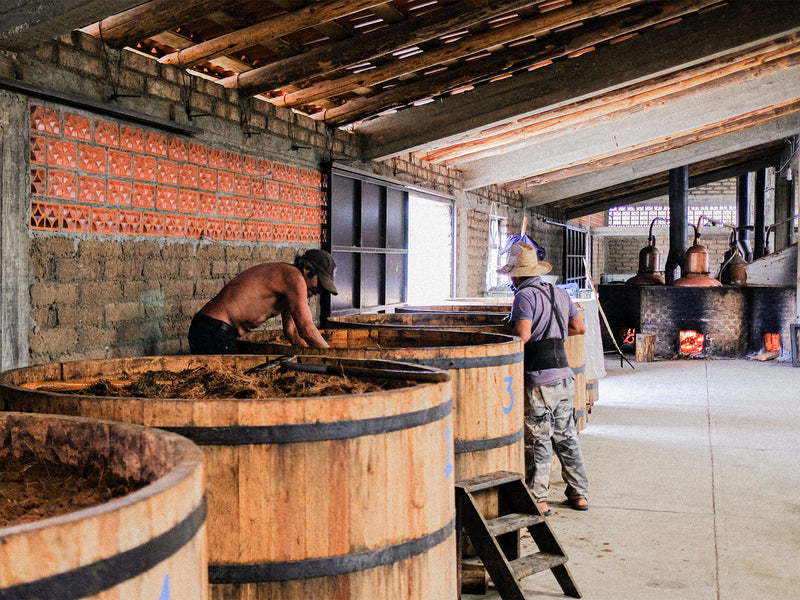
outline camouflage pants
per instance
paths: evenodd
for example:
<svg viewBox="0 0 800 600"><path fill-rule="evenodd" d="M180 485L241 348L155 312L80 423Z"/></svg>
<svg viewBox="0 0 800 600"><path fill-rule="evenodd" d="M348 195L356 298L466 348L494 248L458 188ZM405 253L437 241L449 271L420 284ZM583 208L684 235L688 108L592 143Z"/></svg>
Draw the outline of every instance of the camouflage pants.
<svg viewBox="0 0 800 600"><path fill-rule="evenodd" d="M562 465L562 476L567 485L566 494L569 499L586 498L588 493L588 481L581 449L578 441L573 410L573 401L575 390L575 381L571 378L562 380L551 385L535 387L526 387L525 420L525 448L526 480L535 499L540 502L547 499L553 455L554 450Z"/></svg>

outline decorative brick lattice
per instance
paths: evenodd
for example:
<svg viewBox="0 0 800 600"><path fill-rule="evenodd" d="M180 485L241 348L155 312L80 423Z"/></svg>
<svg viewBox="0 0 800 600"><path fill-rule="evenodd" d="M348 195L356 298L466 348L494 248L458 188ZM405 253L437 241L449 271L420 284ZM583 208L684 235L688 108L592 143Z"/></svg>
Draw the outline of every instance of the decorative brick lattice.
<svg viewBox="0 0 800 600"><path fill-rule="evenodd" d="M267 243L286 242L318 244L323 238L322 226L326 220L325 201L320 189L322 177L320 172L221 149L204 143L101 118L96 118L48 106L32 105L30 112L30 188L31 192L30 227L36 230L82 232L100 235L139 235L194 239L205 237L220 240Z"/></svg>
<svg viewBox="0 0 800 600"><path fill-rule="evenodd" d="M608 210L608 225L620 227L648 227L655 217L662 219L656 223L663 226L669 223L669 206L647 206L636 206L616 207ZM688 223L696 224L701 216L728 223L736 223L736 206L716 205L714 206L690 206L688 210Z"/></svg>

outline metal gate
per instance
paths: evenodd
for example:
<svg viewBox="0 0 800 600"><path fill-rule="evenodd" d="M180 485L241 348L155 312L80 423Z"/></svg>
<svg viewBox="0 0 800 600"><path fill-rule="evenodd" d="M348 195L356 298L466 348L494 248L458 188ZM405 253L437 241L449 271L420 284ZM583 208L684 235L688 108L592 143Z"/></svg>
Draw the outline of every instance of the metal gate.
<svg viewBox="0 0 800 600"><path fill-rule="evenodd" d="M322 321L329 316L369 311L377 312L406 302L408 238L408 193L401 185L331 166L327 193L329 206L326 249L332 254L337 264L336 283L339 293L335 296L324 295L322 302Z"/></svg>

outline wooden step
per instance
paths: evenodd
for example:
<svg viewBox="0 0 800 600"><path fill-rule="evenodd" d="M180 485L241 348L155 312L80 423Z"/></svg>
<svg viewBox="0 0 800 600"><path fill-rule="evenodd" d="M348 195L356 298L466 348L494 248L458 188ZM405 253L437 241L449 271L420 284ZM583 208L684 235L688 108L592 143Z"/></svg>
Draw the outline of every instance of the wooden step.
<svg viewBox="0 0 800 600"><path fill-rule="evenodd" d="M512 472L500 471L458 481L454 484L468 493L472 493L478 491L491 488L521 480L521 474Z"/></svg>
<svg viewBox="0 0 800 600"><path fill-rule="evenodd" d="M515 579L519 580L525 577L565 564L567 561L567 557L563 555L538 552L533 554L527 555L509 562Z"/></svg>
<svg viewBox="0 0 800 600"><path fill-rule="evenodd" d="M512 513L491 519L487 519L487 526L491 534L495 537L503 534L521 530L534 525L540 524L544 522L544 517L536 515L520 513Z"/></svg>

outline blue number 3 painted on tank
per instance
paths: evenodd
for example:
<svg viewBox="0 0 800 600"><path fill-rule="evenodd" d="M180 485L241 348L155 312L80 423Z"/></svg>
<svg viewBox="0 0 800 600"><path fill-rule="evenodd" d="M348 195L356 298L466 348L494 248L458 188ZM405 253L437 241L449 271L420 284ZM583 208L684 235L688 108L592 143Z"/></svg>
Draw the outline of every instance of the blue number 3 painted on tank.
<svg viewBox="0 0 800 600"><path fill-rule="evenodd" d="M504 378L504 381L508 384L507 388L506 388L510 396L511 401L508 406L503 405L503 413L507 415L511 413L514 405L514 395L512 387L514 379L512 375Z"/></svg>

